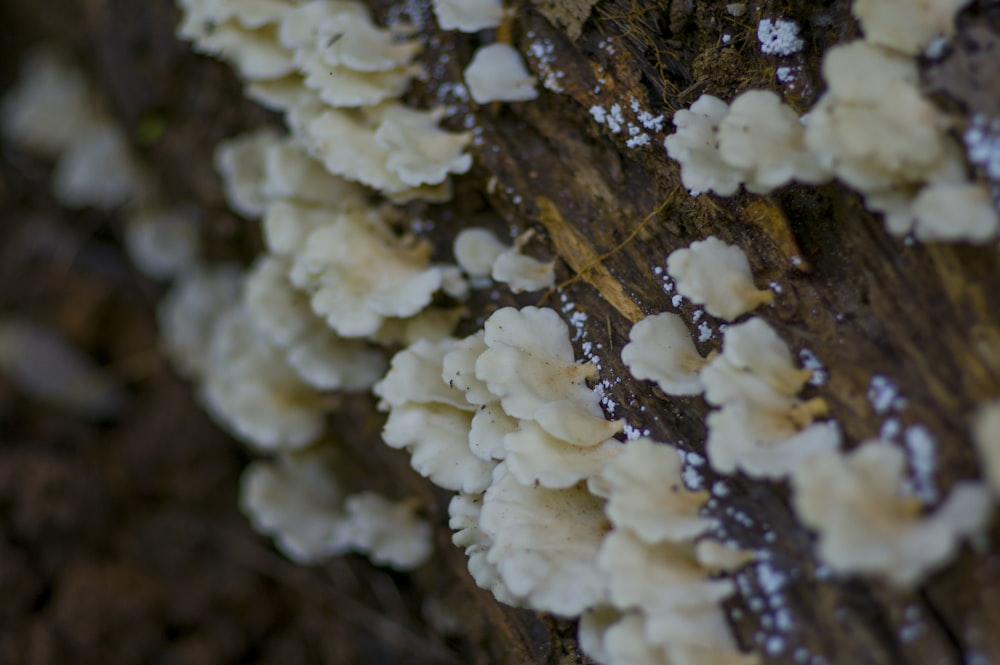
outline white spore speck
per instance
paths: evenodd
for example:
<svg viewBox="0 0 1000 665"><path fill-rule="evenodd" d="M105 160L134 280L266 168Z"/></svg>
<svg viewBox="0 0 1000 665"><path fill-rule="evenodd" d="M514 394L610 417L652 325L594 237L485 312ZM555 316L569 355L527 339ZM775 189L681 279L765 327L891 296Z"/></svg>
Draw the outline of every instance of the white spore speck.
<svg viewBox="0 0 1000 665"><path fill-rule="evenodd" d="M887 377L880 375L875 375L871 380L867 394L870 404L877 414L883 414L889 411L894 405L899 395L896 387Z"/></svg>
<svg viewBox="0 0 1000 665"><path fill-rule="evenodd" d="M894 418L890 418L883 423L879 433L879 438L884 441L892 441L898 436L901 430L901 425L899 420Z"/></svg>
<svg viewBox="0 0 1000 665"><path fill-rule="evenodd" d="M769 595L777 593L784 587L787 581L787 576L773 568L770 563L762 563L757 568L757 576L759 584L762 590Z"/></svg>
<svg viewBox="0 0 1000 665"><path fill-rule="evenodd" d="M705 342L712 338L714 334L714 332L708 322L703 322L699 324L698 329L699 333L698 342Z"/></svg>
<svg viewBox="0 0 1000 665"><path fill-rule="evenodd" d="M812 370L812 374L809 381L810 385L818 386L824 384L827 378L827 374L823 365L811 350L807 349L802 349L799 353L800 360L805 368Z"/></svg>
<svg viewBox="0 0 1000 665"><path fill-rule="evenodd" d="M993 180L1000 180L1000 116L990 118L984 114L978 113L973 116L963 137L969 161L981 167L989 178Z"/></svg>
<svg viewBox="0 0 1000 665"><path fill-rule="evenodd" d="M703 456L695 452L686 452L686 462L692 466L700 466L704 464L706 460Z"/></svg>
<svg viewBox="0 0 1000 665"><path fill-rule="evenodd" d="M679 307L683 301L683 296L679 294L675 294L671 299L671 303L674 308Z"/></svg>
<svg viewBox="0 0 1000 665"><path fill-rule="evenodd" d="M775 656L779 655L784 652L785 644L785 640L778 636L772 636L767 639L765 646L768 655Z"/></svg>
<svg viewBox="0 0 1000 665"><path fill-rule="evenodd" d="M778 66L775 71L776 77L779 82L787 84L792 83L798 78L798 74L802 71L800 66Z"/></svg>
<svg viewBox="0 0 1000 665"><path fill-rule="evenodd" d="M793 626L793 624L790 613L785 609L781 609L776 614L776 627L783 632L790 632Z"/></svg>
<svg viewBox="0 0 1000 665"><path fill-rule="evenodd" d="M616 135L621 132L625 122L620 105L616 103L609 110L605 116L605 121L609 130Z"/></svg>
<svg viewBox="0 0 1000 665"><path fill-rule="evenodd" d="M757 37L761 44L761 52L767 54L786 56L801 50L804 44L799 35L798 25L793 21L782 18L772 20L765 18L758 23Z"/></svg>
<svg viewBox="0 0 1000 665"><path fill-rule="evenodd" d="M712 487L712 492L715 496L720 497L724 497L728 495L730 491L727 485L723 481L719 480L714 483Z"/></svg>
<svg viewBox="0 0 1000 665"><path fill-rule="evenodd" d="M626 140L626 146L631 149L638 147L647 146L651 144L651 140L648 134L643 133ZM630 126L630 128L634 126Z"/></svg>
<svg viewBox="0 0 1000 665"><path fill-rule="evenodd" d="M934 481L934 475L936 463L936 445L933 437L925 427L918 425L908 427L904 434L905 444L910 456L910 463L914 476L915 494L925 503L932 503L937 500L938 496Z"/></svg>
<svg viewBox="0 0 1000 665"><path fill-rule="evenodd" d="M703 478L700 472L692 466L687 466L682 473L682 478L686 487L691 490L698 490L702 487Z"/></svg>

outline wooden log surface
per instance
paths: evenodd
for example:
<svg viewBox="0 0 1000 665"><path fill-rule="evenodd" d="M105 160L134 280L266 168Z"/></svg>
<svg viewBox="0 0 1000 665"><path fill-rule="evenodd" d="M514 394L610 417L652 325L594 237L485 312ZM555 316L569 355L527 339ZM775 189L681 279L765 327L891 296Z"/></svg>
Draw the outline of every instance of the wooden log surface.
<svg viewBox="0 0 1000 665"><path fill-rule="evenodd" d="M956 481L980 475L969 435L971 415L982 400L1000 395L1000 269L997 246L918 244L889 236L856 195L840 184L786 187L771 195L691 196L680 184L678 168L662 149L672 113L706 92L728 99L746 88L775 89L802 112L823 92L819 64L824 49L860 35L845 0L811 4L769 0L734 18L722 2L602 0L591 9L571 3L522 4L508 28L543 87L536 102L476 107L448 92L478 44L478 37L439 31L423 2L404 5L428 37L426 78L407 99L418 106L445 100L457 108L451 127L460 129L471 115L476 133L473 171L455 179L456 199L447 205L412 204L406 209L445 260L456 231L473 223L512 233L535 232L525 251L540 257L557 257L557 290L517 298L488 290L474 294L463 330L472 331L498 306L514 303L552 306L573 322L576 349L598 362L609 414L684 451L704 454L706 404L699 398L668 398L630 376L618 357L633 322L651 313L677 310L695 328L696 307L685 301L675 307L663 270L668 253L711 234L743 248L750 260L757 285L776 290L775 305L758 311L797 353L807 351L822 364L826 379L805 394L825 399L850 448L898 422L897 443L906 445L906 432L927 431L934 441L932 487L943 498ZM732 492L707 510L728 538L766 557L735 574L739 592L725 606L738 642L770 664L1000 663L1000 529L995 518L989 534L914 592L901 592L876 579L836 577L815 560L814 539L790 510L788 484L719 476L706 466L699 468L705 487L723 480ZM170 196L198 208L214 258L250 258L260 245L256 230L227 213L211 163L212 146L221 138L278 119L240 99L240 85L222 65L197 56L171 36L178 12L165 0L138 3L121 0L46 3L45 8L20 0L8 3L3 77L12 80L17 55L34 37L52 38L81 58ZM350 398L330 418L350 452L358 485L421 497L437 529L438 558L404 582L410 605L433 599L461 621L461 649L419 616L406 630L432 634L421 662L580 663L572 624L499 605L472 584L447 530L447 496L412 474L404 456L377 444L382 418L368 398ZM961 122L996 103L998 90L966 49L958 48L940 64L921 62L922 73L937 101L955 111ZM800 24L806 45L802 52L782 58L761 54L755 28L759 17L790 17ZM997 40L998 4L982 1L962 15L957 43ZM649 145L628 148L629 133L597 123L591 109L617 106L627 122L651 135ZM899 398L885 411L876 410L869 392L877 375L896 387ZM719 323L703 315L701 352L719 348ZM633 107L666 119L660 131L645 128ZM774 73L779 66L796 68L795 84L783 86ZM383 18L393 10L386 2L375 8ZM54 23L49 19L57 5L65 10ZM565 16L587 16L582 25Z"/></svg>

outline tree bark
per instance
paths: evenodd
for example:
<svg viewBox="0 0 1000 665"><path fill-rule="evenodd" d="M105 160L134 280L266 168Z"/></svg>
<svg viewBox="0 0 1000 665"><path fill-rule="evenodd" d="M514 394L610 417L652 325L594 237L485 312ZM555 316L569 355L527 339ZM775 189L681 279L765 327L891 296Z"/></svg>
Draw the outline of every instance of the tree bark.
<svg viewBox="0 0 1000 665"><path fill-rule="evenodd" d="M452 96L454 130L471 114L476 129L473 172L455 179L455 201L444 205L412 204L407 211L428 221L438 258L450 259L451 240L460 228L473 224L535 234L525 250L540 257L557 257L557 290L521 297L478 291L469 304L468 332L498 307L509 303L547 305L584 321L576 327L576 349L598 359L611 415L681 450L704 454L706 405L701 398L668 398L631 377L618 356L633 323L652 312L676 311L692 323L697 308L686 300L675 307L662 273L668 253L711 234L741 247L749 258L758 285L776 289L775 305L758 310L795 352L808 351L822 363L827 380L805 394L825 399L850 448L879 434L890 420L898 424L900 446L910 428L923 427L935 440L933 484L942 498L956 481L980 475L969 435L971 415L982 401L1000 395L1000 269L996 246L915 244L888 235L855 193L840 184L786 187L771 195L691 196L680 183L678 167L662 149L672 113L708 92L727 100L747 88L774 89L803 112L821 93L820 57L832 45L859 35L845 0L807 6L771 0L734 18L723 1L646 4L623 0L603 0L591 8L570 2L522 4L506 29L540 81L541 96L534 102L476 107ZM732 493L708 510L730 539L767 557L735 573L739 593L725 605L737 641L769 663L890 664L1000 663L1000 524L914 592L899 592L878 579L830 576L816 560L814 539L791 512L788 484L719 475L702 467L705 487L724 479ZM171 196L198 205L215 256L249 258L260 245L252 225L242 225L225 210L210 155L217 140L276 118L240 100L240 85L222 65L195 56L171 36L178 14L166 0L137 3L124 0L48 3L42 8L22 0L10 4L11 24L39 36L55 5L65 5L67 19L48 29L52 37L78 52ZM332 420L363 473L388 490L419 495L437 527L438 557L406 581L393 580L414 608L429 600L444 606L462 623L460 647L438 635L444 629L414 615L408 631L429 631L441 654L425 653L427 662L581 663L571 624L502 606L473 585L447 530L447 496L412 474L405 457L376 444L382 417L367 399L347 399ZM410 102L428 106L443 98L442 85L459 82L479 37L439 31L422 3L428 78L410 93ZM956 49L947 66L921 64L939 96L963 120L997 99L981 93L983 68L961 68L963 49ZM780 15L797 20L807 44L803 52L782 58L761 54L756 36L757 18ZM980 1L962 16L957 39L996 40L997 4ZM886 411L876 410L868 394L876 375L896 386L900 398ZM704 354L719 347L719 324L705 316L699 348ZM622 132L595 121L594 107L611 114L616 105L625 119ZM651 137L648 145L628 148L629 124ZM794 87L778 83L777 66L798 68ZM665 118L661 129L643 125L637 110ZM20 39L4 52L8 77ZM151 123L161 130L143 139Z"/></svg>

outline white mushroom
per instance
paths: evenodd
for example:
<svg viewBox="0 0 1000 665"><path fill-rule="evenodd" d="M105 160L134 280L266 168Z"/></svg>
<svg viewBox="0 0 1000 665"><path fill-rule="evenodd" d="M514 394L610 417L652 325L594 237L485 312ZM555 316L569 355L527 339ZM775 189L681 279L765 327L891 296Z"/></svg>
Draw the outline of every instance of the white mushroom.
<svg viewBox="0 0 1000 665"><path fill-rule="evenodd" d="M507 415L498 402L482 405L473 418L469 435L469 444L471 452L477 457L484 460L502 460L506 455L504 441L506 436L517 431L520 421Z"/></svg>
<svg viewBox="0 0 1000 665"><path fill-rule="evenodd" d="M269 150L282 146L282 140L278 132L271 128L263 128L254 132L245 134L221 143L216 147L214 159L215 167L222 179L227 202L232 209L247 218L256 219L264 214L268 200L264 192L266 160Z"/></svg>
<svg viewBox="0 0 1000 665"><path fill-rule="evenodd" d="M910 55L917 55L935 38L953 36L955 29L955 16L962 7L969 4L969 0L856 0L852 6L852 11L859 20L867 40Z"/></svg>
<svg viewBox="0 0 1000 665"><path fill-rule="evenodd" d="M418 472L439 486L449 490L476 493L484 491L490 483L490 475L494 465L473 455L469 447L469 433L471 426L472 414L444 404L407 404L393 408L383 430L383 439L387 445L396 448L406 448L411 454L411 466Z"/></svg>
<svg viewBox="0 0 1000 665"><path fill-rule="evenodd" d="M520 606L520 601L505 586L496 566L488 560L487 553L492 543L491 539L479 527L482 499L482 495L458 494L449 502L449 527L454 531L452 542L463 549L468 559L468 568L474 580L479 587L491 591L498 601L514 606Z"/></svg>
<svg viewBox="0 0 1000 665"><path fill-rule="evenodd" d="M634 325L629 334L630 342L622 349L621 358L635 378L655 381L664 392L671 395L697 395L704 390L698 374L707 361L700 356L685 323L681 317L672 313L663 313L647 317Z"/></svg>
<svg viewBox="0 0 1000 665"><path fill-rule="evenodd" d="M200 268L180 276L160 304L158 310L158 319L162 343L177 372L188 379L202 376L208 364L208 343L213 329L219 317L228 310L239 297L243 274L238 267L231 265L218 265L212 268Z"/></svg>
<svg viewBox="0 0 1000 665"><path fill-rule="evenodd" d="M442 375L444 360L450 352L454 350L458 341L452 338L446 338L439 341L419 340L397 354L392 358L389 372L374 388L373 392L380 400L380 409L387 410L409 403L436 403L445 404L461 410L474 411L475 407L466 400L464 390L445 381Z"/></svg>
<svg viewBox="0 0 1000 665"><path fill-rule="evenodd" d="M820 558L839 573L880 575L898 587L914 587L930 572L946 564L956 553L960 540L978 533L986 526L991 514L992 506L988 490L979 483L960 480L942 505L931 514L921 515L920 500L902 491L906 460L902 450L888 443L870 440L845 456L832 452L823 453L808 464L800 465L792 474L793 504L798 515L806 525L818 531L819 538L818 551Z"/></svg>
<svg viewBox="0 0 1000 665"><path fill-rule="evenodd" d="M729 326L724 333L722 357L735 368L748 372L761 380L781 395L792 396L799 392L812 375L811 369L796 369L790 349L766 321L760 318L752 318L742 323Z"/></svg>
<svg viewBox="0 0 1000 665"><path fill-rule="evenodd" d="M805 132L795 111L783 103L775 92L750 89L733 100L726 115L718 125L719 154L726 163L742 171L747 190L765 194L793 180L814 184L830 180L830 173L821 167L806 147L804 138Z"/></svg>
<svg viewBox="0 0 1000 665"><path fill-rule="evenodd" d="M670 157L680 163L682 182L685 188L698 192L711 191L723 196L730 196L735 194L744 178L744 171L725 162L719 151L719 126L728 112L728 104L712 95L703 95L687 109L679 109L672 118L677 131L663 140L665 147Z"/></svg>
<svg viewBox="0 0 1000 665"><path fill-rule="evenodd" d="M580 486L558 490L522 485L500 464L494 473L493 483L485 493L479 527L494 541L487 555L488 561L496 565L507 588L516 596L524 598L527 605L535 609L565 616L574 616L606 599L606 574L598 568L596 560L599 546L608 528L601 501Z"/></svg>
<svg viewBox="0 0 1000 665"><path fill-rule="evenodd" d="M443 357L441 365L442 370L441 375L443 380L447 385L464 392L466 402L473 405L484 405L493 402L497 399L489 390L485 383L475 376L475 365L478 358L487 347L484 341L484 332L480 331L461 340L456 341Z"/></svg>
<svg viewBox="0 0 1000 665"><path fill-rule="evenodd" d="M728 320L732 320L762 304L770 304L773 300L773 294L767 290L759 290L754 286L752 272L746 256L739 247L728 245L713 235L702 241L695 241L687 248L675 250L667 258L667 272L675 280L678 293L705 307L710 314Z"/></svg>
<svg viewBox="0 0 1000 665"><path fill-rule="evenodd" d="M257 461L247 467L241 476L240 506L258 532L273 536L278 549L294 561L308 563L349 551L353 547L346 528L347 521L343 508L343 493L335 472L336 459L331 447L321 446L302 451L281 453L274 461Z"/></svg>
<svg viewBox="0 0 1000 665"><path fill-rule="evenodd" d="M494 28L500 25L503 17L503 8L501 0L433 0L432 6L439 25L444 30L458 30L462 32L476 32L488 28Z"/></svg>
<svg viewBox="0 0 1000 665"><path fill-rule="evenodd" d="M305 383L289 366L283 352L268 342L255 328L249 310L237 305L222 315L214 325L206 359L201 396L207 410L218 422L240 439L259 448L301 448L316 440L324 429L324 410L316 391Z"/></svg>
<svg viewBox="0 0 1000 665"><path fill-rule="evenodd" d="M709 414L707 421L709 432L706 444L706 451L713 469L723 473L731 473L739 469L755 477L782 478L792 472L806 460L838 449L840 442L840 431L835 422L831 421L810 424L812 418L825 413L825 406L817 402L798 403L790 399L785 405L781 406L744 400L734 401Z"/></svg>
<svg viewBox="0 0 1000 665"><path fill-rule="evenodd" d="M386 565L399 570L412 570L428 560L433 550L431 525L417 516L412 501L394 502L374 492L363 492L347 497L345 504L347 519L346 530L353 547L363 552L377 565Z"/></svg>
<svg viewBox="0 0 1000 665"><path fill-rule="evenodd" d="M482 104L497 101L513 102L531 100L537 98L536 79L529 74L520 53L511 45L503 43L496 43L477 49L471 62L464 72L464 77L472 97L477 103Z"/></svg>
<svg viewBox="0 0 1000 665"><path fill-rule="evenodd" d="M450 173L462 174L468 171L472 163L472 156L464 151L471 139L471 133L454 133L443 131L437 127L438 122L447 112L443 106L429 111L419 111L400 105L391 105L386 107L374 136L375 142L387 150L386 168L398 175L403 182L412 187L428 184L435 185L444 182Z"/></svg>
<svg viewBox="0 0 1000 665"><path fill-rule="evenodd" d="M505 251L509 249L490 231L484 228L470 227L459 232L455 239L453 249L456 262L467 274L473 277L489 277L497 258Z"/></svg>
<svg viewBox="0 0 1000 665"><path fill-rule="evenodd" d="M620 454L609 462L590 484L591 490L608 499L606 510L608 517L617 528L627 528L644 541L653 544L666 541L680 542L692 539L713 526L715 520L699 517L699 511L708 496L706 492L693 492L686 489L681 474L681 462L676 450L645 437L626 442ZM599 486L602 490L597 492L594 486Z"/></svg>
<svg viewBox="0 0 1000 665"><path fill-rule="evenodd" d="M578 446L553 436L540 426L530 421L522 421L518 430L508 434L503 438L504 459L511 475L524 485L536 484L544 487L557 489L570 487L595 475L622 451L622 444L613 439L606 439L594 445Z"/></svg>
<svg viewBox="0 0 1000 665"><path fill-rule="evenodd" d="M915 236L920 240L949 242L966 241L976 243L986 242L996 237L1000 220L994 200L986 186L975 183L959 183L955 184L932 184L922 189L913 200L912 209Z"/></svg>

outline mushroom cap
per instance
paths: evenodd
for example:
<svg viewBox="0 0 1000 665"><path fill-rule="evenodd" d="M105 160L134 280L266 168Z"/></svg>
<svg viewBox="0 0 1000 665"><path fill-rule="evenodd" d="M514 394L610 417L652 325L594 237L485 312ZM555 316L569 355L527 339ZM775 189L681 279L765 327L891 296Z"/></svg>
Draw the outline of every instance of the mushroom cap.
<svg viewBox="0 0 1000 665"><path fill-rule="evenodd" d="M666 393L672 395L698 395L704 390L699 374L706 361L700 356L685 323L681 317L672 313L662 313L645 318L634 325L629 334L630 342L622 349L621 359L636 379L653 380Z"/></svg>
<svg viewBox="0 0 1000 665"><path fill-rule="evenodd" d="M464 72L464 77L472 98L479 104L500 101L510 102L531 100L537 98L536 79L530 75L519 52L511 45L498 42L478 49Z"/></svg>

